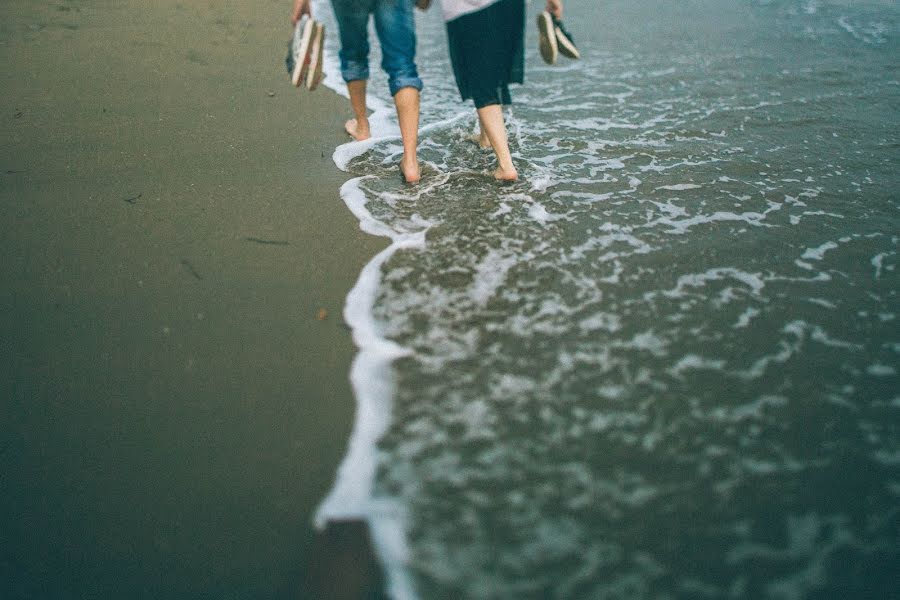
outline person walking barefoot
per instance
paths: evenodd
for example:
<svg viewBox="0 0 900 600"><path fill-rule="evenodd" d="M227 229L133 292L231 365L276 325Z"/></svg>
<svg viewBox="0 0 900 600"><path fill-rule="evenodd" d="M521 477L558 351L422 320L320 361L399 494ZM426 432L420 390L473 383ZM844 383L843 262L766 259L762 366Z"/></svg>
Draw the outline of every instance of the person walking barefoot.
<svg viewBox="0 0 900 600"><path fill-rule="evenodd" d="M420 93L423 86L415 65L416 42L412 1L407 0L330 0L338 24L341 46L339 54L342 77L346 83L354 116L345 123L345 130L356 140L361 141L371 137L366 101L366 91L369 74L368 56L369 52L368 35L369 18L373 17L382 53L382 67L388 75L389 88L396 107L404 151L400 164L400 169L406 182L415 183L421 178L417 155ZM305 15L311 15L310 0L294 0L291 20L294 25Z"/></svg>
<svg viewBox="0 0 900 600"><path fill-rule="evenodd" d="M524 52L525 0L440 0L447 31L451 63L458 89L463 100L472 99L476 109L480 130L477 143L484 148L492 147L499 163L492 176L500 181L515 181L519 177L510 153L507 132L503 118L502 105L512 104L508 84L524 82ZM547 0L547 10L559 19L562 15L562 0ZM417 6L423 10L428 8L432 0L417 0Z"/></svg>

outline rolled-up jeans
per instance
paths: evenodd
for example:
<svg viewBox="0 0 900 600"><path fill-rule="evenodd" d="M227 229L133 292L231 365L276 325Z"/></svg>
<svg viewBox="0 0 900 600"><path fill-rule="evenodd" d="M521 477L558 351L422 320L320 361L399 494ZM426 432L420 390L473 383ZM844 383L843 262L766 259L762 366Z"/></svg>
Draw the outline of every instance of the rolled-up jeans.
<svg viewBox="0 0 900 600"><path fill-rule="evenodd" d="M390 92L392 96L404 87L412 87L421 91L423 84L418 75L415 63L416 42L413 9L413 0L331 0L339 29L341 43L340 58L342 76L345 82L369 79L368 57L369 53L368 32L369 15L373 16L382 54L382 68L387 73Z"/></svg>

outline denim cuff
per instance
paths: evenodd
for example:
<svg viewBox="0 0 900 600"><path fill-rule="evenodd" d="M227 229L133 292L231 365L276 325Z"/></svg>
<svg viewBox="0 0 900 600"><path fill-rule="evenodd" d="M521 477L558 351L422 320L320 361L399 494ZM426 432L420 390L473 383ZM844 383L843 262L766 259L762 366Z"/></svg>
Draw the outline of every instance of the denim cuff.
<svg viewBox="0 0 900 600"><path fill-rule="evenodd" d="M423 81L417 76L401 76L389 80L389 87L391 96L394 96L400 90L407 87L412 87L420 91L423 89Z"/></svg>
<svg viewBox="0 0 900 600"><path fill-rule="evenodd" d="M350 62L344 63L341 68L341 74L344 81L347 82L359 80L369 80L369 69L367 64Z"/></svg>

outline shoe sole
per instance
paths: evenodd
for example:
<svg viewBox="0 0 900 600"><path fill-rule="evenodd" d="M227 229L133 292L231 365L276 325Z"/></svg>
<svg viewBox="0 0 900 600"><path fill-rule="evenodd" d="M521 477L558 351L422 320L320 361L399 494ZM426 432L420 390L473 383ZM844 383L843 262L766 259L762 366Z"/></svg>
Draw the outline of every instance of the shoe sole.
<svg viewBox="0 0 900 600"><path fill-rule="evenodd" d="M312 19L307 18L303 24L298 43L296 47L297 51L294 58L295 62L294 70L292 74L292 82L295 87L299 87L305 80L309 64L310 47L310 42L314 28Z"/></svg>
<svg viewBox="0 0 900 600"><path fill-rule="evenodd" d="M321 23L315 23L315 29L313 33L311 45L309 69L306 82L307 88L311 91L316 89L322 79L323 59L323 51L325 28Z"/></svg>
<svg viewBox="0 0 900 600"><path fill-rule="evenodd" d="M561 30L558 26L555 30L558 49L559 53L571 59L580 59L580 54L578 50Z"/></svg>
<svg viewBox="0 0 900 600"><path fill-rule="evenodd" d="M557 41L551 16L545 11L537 16L537 24L539 31L539 36L540 40L539 45L540 53L545 63L552 65L556 62L558 52Z"/></svg>

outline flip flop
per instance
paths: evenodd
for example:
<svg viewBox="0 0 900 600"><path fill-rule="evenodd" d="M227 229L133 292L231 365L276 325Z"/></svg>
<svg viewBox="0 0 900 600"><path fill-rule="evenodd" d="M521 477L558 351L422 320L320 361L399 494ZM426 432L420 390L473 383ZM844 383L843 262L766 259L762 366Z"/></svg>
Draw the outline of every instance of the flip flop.
<svg viewBox="0 0 900 600"><path fill-rule="evenodd" d="M557 38L552 17L548 11L542 11L537 18L537 24L539 32L539 45L540 53L545 63L552 65L556 62L558 53Z"/></svg>
<svg viewBox="0 0 900 600"><path fill-rule="evenodd" d="M562 21L554 17L552 17L557 44L559 53L571 59L580 59L580 53L574 43L572 36L564 27Z"/></svg>
<svg viewBox="0 0 900 600"><path fill-rule="evenodd" d="M311 47L310 43L314 27L314 21L308 17L304 16L295 28L295 31L291 46L291 54L289 54L289 70L291 73L291 81L295 87L299 87L306 78L309 65Z"/></svg>
<svg viewBox="0 0 900 600"><path fill-rule="evenodd" d="M316 89L322 79L323 57L323 49L325 30L324 25L315 21L312 37L309 64L309 69L307 74L306 83L307 88L311 91Z"/></svg>

